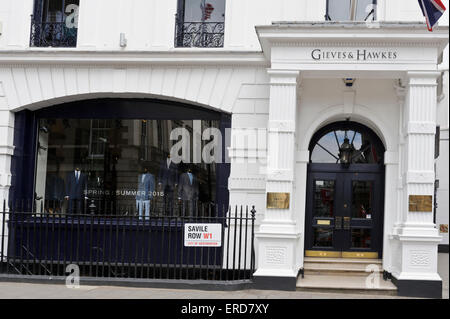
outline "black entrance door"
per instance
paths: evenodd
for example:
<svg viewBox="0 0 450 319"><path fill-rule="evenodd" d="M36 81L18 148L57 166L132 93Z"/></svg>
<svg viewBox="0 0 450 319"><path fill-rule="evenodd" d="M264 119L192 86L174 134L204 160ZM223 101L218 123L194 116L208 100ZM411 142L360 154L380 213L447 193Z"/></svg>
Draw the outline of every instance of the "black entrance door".
<svg viewBox="0 0 450 319"><path fill-rule="evenodd" d="M375 133L366 127L354 122L346 121L332 124L318 131L312 140L309 148L311 156L308 168L306 215L305 222L305 255L319 257L377 258L381 258L382 248L382 239L384 184L383 145Z"/></svg>
<svg viewBox="0 0 450 319"><path fill-rule="evenodd" d="M372 172L365 170L355 171L341 170L338 166L333 171L332 167L325 165L315 166L313 163L310 167L308 183L307 214L306 223L306 256L365 258L377 258L381 255L382 237L382 226L383 210L382 203L383 193L382 172L377 172L375 166Z"/></svg>

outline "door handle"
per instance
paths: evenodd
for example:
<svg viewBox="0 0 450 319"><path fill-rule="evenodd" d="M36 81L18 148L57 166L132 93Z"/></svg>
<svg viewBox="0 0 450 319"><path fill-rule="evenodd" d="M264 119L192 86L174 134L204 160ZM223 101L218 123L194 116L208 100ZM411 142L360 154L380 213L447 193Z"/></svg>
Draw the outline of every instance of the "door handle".
<svg viewBox="0 0 450 319"><path fill-rule="evenodd" d="M342 217L340 216L336 216L335 219L335 229L338 230L342 229Z"/></svg>
<svg viewBox="0 0 450 319"><path fill-rule="evenodd" d="M349 230L350 229L350 225L351 219L350 217L344 217L343 225L343 229L345 230Z"/></svg>

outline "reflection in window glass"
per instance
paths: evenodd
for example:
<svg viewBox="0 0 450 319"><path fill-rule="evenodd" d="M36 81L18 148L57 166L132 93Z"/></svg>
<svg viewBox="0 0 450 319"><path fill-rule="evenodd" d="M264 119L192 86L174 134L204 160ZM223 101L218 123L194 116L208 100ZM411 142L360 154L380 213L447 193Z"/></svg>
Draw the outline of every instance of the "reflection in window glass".
<svg viewBox="0 0 450 319"><path fill-rule="evenodd" d="M317 247L331 247L334 245L332 244L333 238L333 231L332 229L322 228L314 228L314 246Z"/></svg>
<svg viewBox="0 0 450 319"><path fill-rule="evenodd" d="M188 137L190 146L186 149L190 152L188 158L193 159L194 147L192 131L195 124L203 131L208 128L218 128L219 121L191 120L136 120L80 119L41 119L39 125L39 150L37 156L36 180L35 189L37 196L41 198L48 213L63 213L86 212L98 214L126 215L136 211L148 215L150 210L156 214L166 214L170 211L178 209L186 201L197 201L201 203L210 203L216 201L216 163L206 163L202 160L198 163L181 162L177 164L169 156L172 146L180 141L181 137L176 141L169 140L172 130L181 128L190 133ZM201 149L213 139L201 141Z"/></svg>
<svg viewBox="0 0 450 319"><path fill-rule="evenodd" d="M333 217L334 201L334 193L335 181L331 180L325 181L327 180L316 180L314 190L314 216L319 217Z"/></svg>
<svg viewBox="0 0 450 319"><path fill-rule="evenodd" d="M383 162L383 155L384 151L374 139L374 137L367 132L364 132L353 129L349 129L347 130L336 128L325 133L313 146L311 153L311 163L340 163L340 148L344 142L346 136L353 147L353 151L350 157L352 164L379 164Z"/></svg>
<svg viewBox="0 0 450 319"><path fill-rule="evenodd" d="M43 9L42 14L43 20L42 22L50 23L59 22L57 23L66 22L67 18L71 16L76 10L78 12L79 0L45 0L43 3ZM74 27L77 28L77 24L75 24Z"/></svg>
<svg viewBox="0 0 450 319"><path fill-rule="evenodd" d="M333 21L348 21L352 20L352 0L327 0L327 19ZM372 0L356 0L354 9L355 14L354 21L365 21L369 18L374 16L370 14L376 3L376 1Z"/></svg>
<svg viewBox="0 0 450 319"><path fill-rule="evenodd" d="M352 229L352 248L367 248L365 249L371 248L371 230L369 229Z"/></svg>
<svg viewBox="0 0 450 319"><path fill-rule="evenodd" d="M184 22L224 22L225 12L225 0L185 0L185 11Z"/></svg>
<svg viewBox="0 0 450 319"><path fill-rule="evenodd" d="M360 218L369 219L373 218L372 213L372 203L373 181L352 181L352 218Z"/></svg>

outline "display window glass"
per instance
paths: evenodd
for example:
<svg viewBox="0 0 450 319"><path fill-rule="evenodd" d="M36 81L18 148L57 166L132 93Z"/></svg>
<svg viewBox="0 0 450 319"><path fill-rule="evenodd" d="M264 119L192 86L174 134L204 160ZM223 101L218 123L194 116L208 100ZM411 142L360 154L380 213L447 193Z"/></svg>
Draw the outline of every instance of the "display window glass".
<svg viewBox="0 0 450 319"><path fill-rule="evenodd" d="M217 165L213 153L217 151L214 147L206 153L211 156L205 159L205 148L214 141L215 136L203 133L219 127L219 120L168 120L134 119L73 119L43 118L39 120L36 163L35 188L37 210L50 214L66 214L77 213L113 215L172 215L186 202L207 205L216 202L216 185ZM197 136L196 129L204 134Z"/></svg>

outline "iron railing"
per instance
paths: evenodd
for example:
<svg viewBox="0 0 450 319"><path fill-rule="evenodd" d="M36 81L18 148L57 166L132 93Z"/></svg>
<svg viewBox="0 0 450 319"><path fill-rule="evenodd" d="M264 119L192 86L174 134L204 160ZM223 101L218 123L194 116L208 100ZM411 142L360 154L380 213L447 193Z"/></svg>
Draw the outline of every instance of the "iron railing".
<svg viewBox="0 0 450 319"><path fill-rule="evenodd" d="M37 21L32 18L31 24L30 39L30 46L35 47L76 47L77 43L77 37L78 29L74 27L72 28L68 28L65 22L45 22Z"/></svg>
<svg viewBox="0 0 450 319"><path fill-rule="evenodd" d="M67 267L77 266L81 277L96 277L106 281L111 278L194 280L234 281L251 280L255 269L254 237L255 209L246 207L220 207L210 204L199 204L178 213L170 215L156 215L152 213L146 216L139 216L137 209L127 208L127 213L123 210L113 216L106 210L102 216L74 210L70 213L66 210L50 209L52 203L47 203L38 208L30 207L32 203L20 202L7 208L5 203L0 214L1 248L1 273L8 275L59 277L67 275ZM186 223L220 224L222 241L220 247L186 247L184 241L184 227Z"/></svg>
<svg viewBox="0 0 450 319"><path fill-rule="evenodd" d="M176 18L175 43L175 47L191 47L214 48L224 47L224 22L186 22Z"/></svg>

